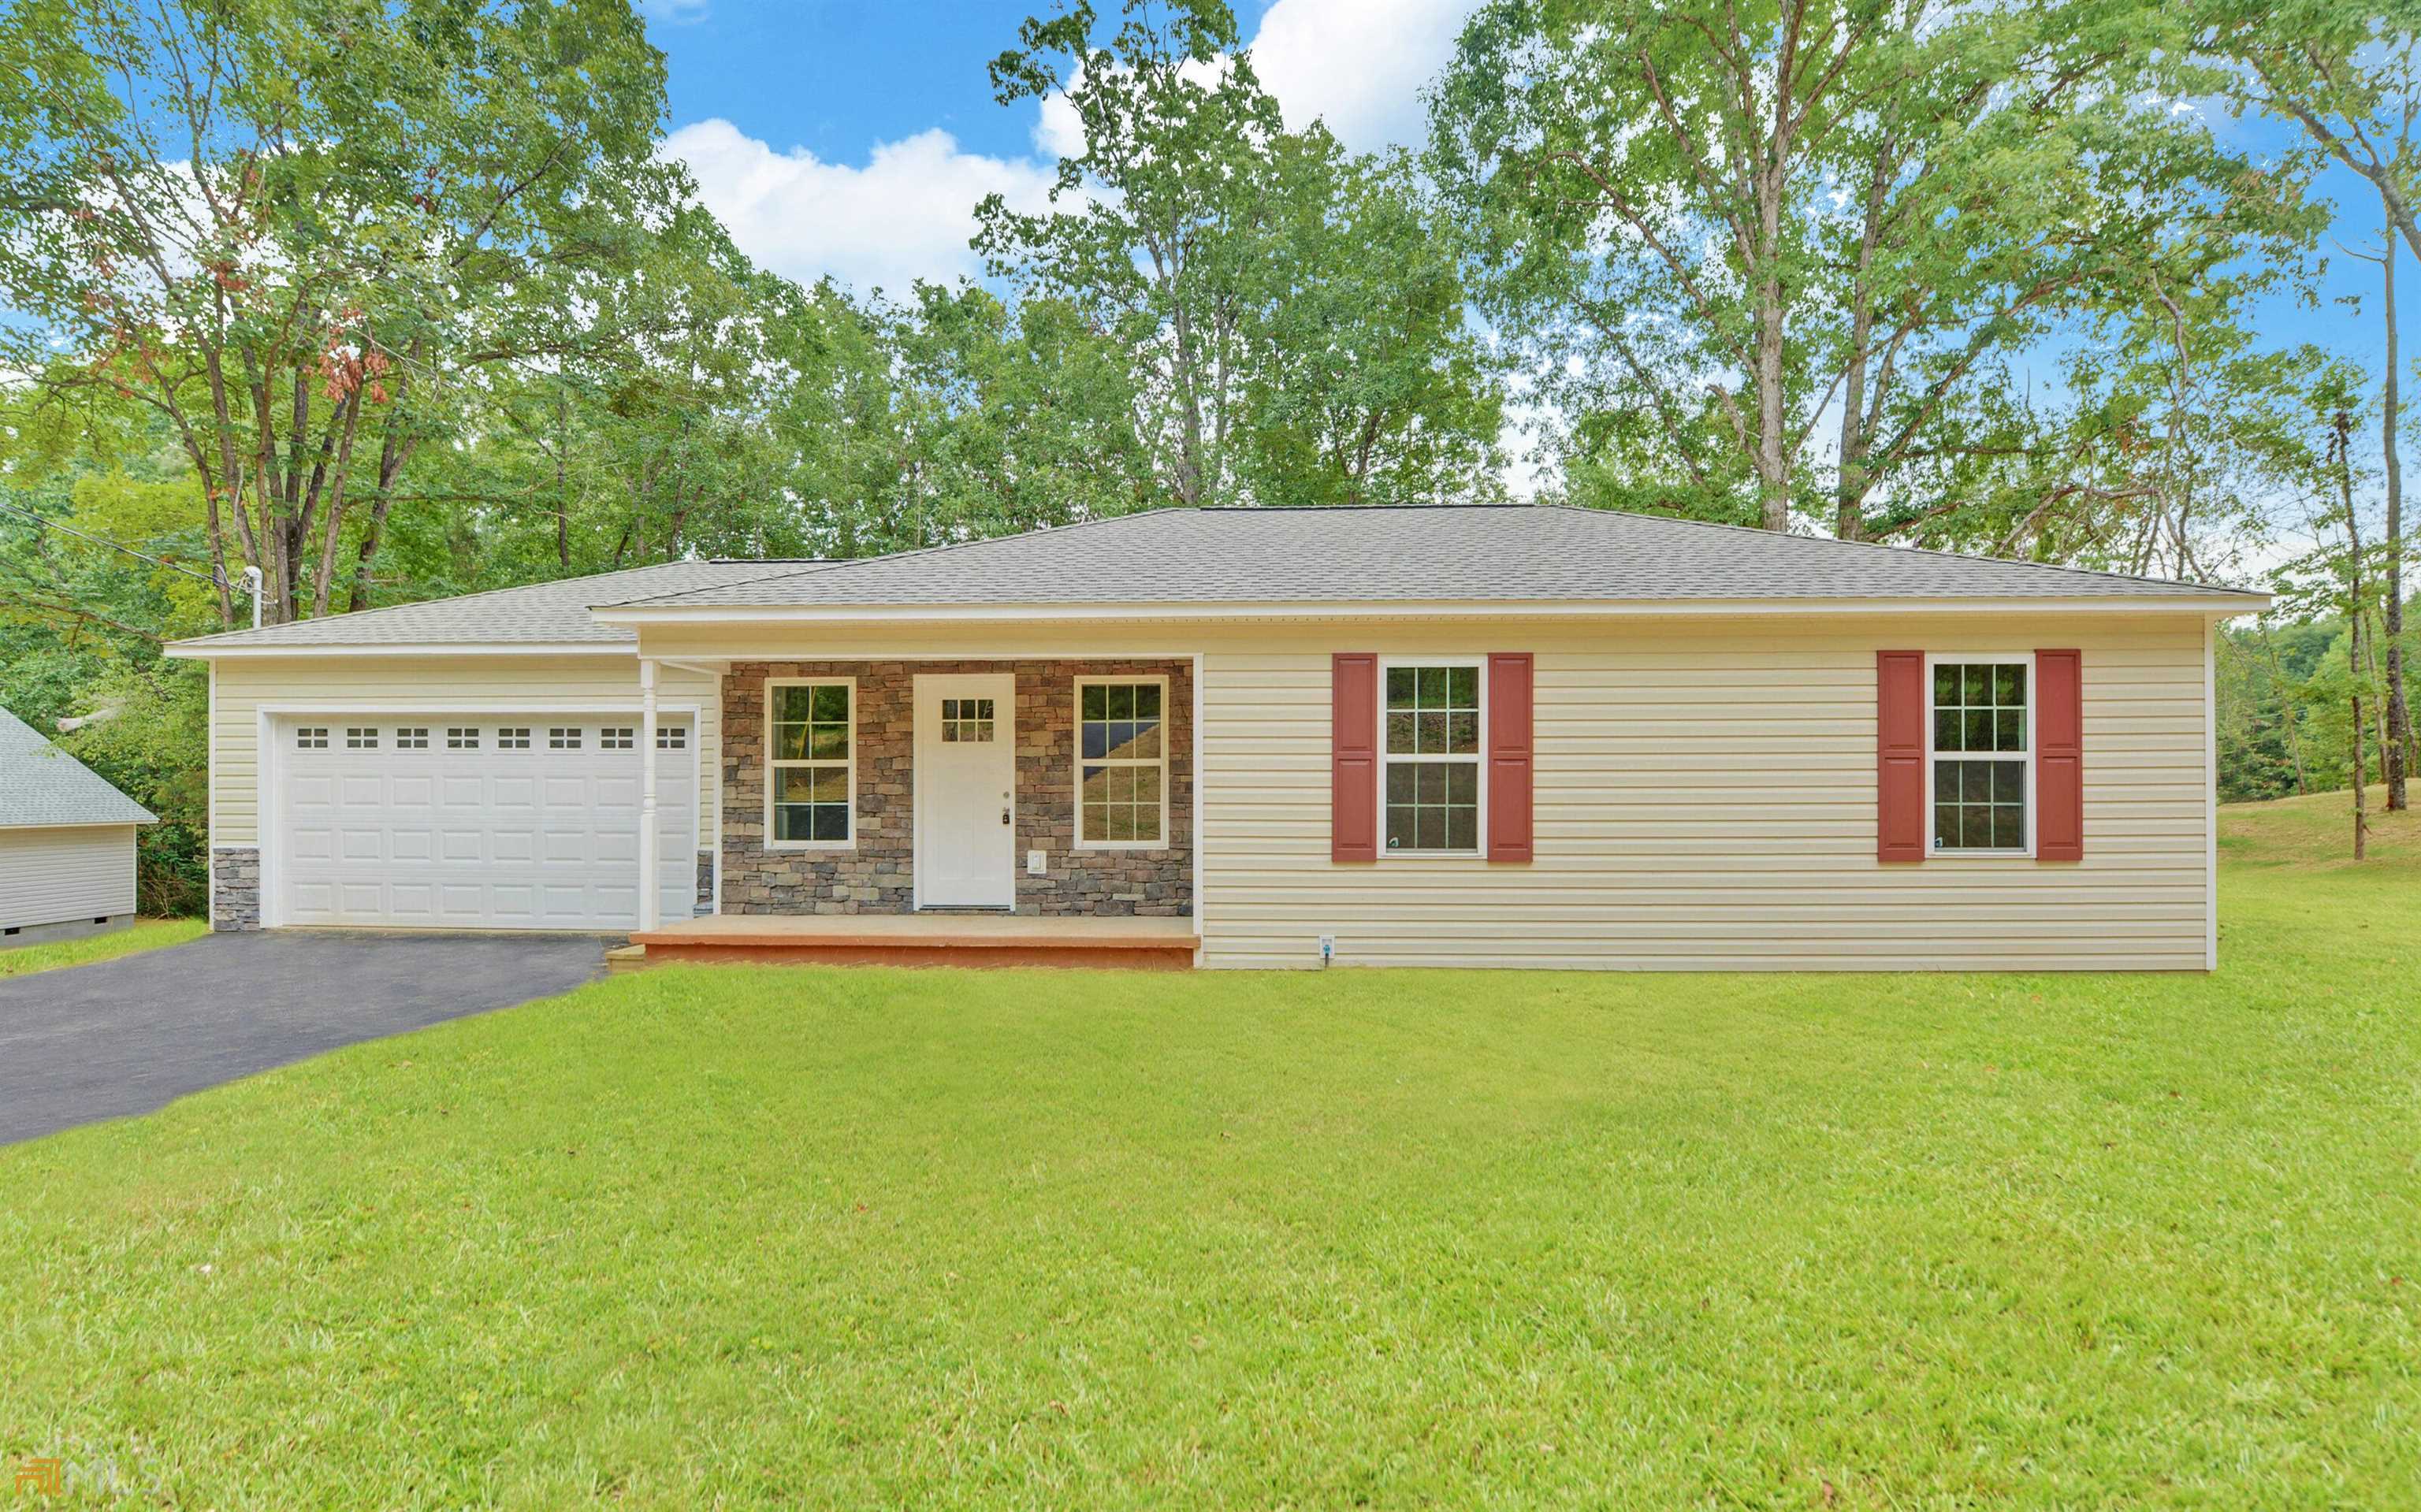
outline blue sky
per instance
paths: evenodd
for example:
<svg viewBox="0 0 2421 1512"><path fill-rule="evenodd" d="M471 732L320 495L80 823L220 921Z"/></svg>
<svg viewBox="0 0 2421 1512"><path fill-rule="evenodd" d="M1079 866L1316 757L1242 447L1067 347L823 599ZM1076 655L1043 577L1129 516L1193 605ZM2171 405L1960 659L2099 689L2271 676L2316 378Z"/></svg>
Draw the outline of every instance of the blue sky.
<svg viewBox="0 0 2421 1512"><path fill-rule="evenodd" d="M978 272L967 243L975 202L995 190L1026 209L1041 205L1056 163L1051 115L1031 101L1005 108L994 101L985 68L1041 0L644 0L653 39L668 56L674 132L669 146L696 172L704 196L758 262L805 281L830 273L862 290L874 285L903 293L911 277L946 278ZM1447 59L1468 0L1245 0L1239 13L1259 71L1294 124L1320 117L1352 148L1418 142L1423 119L1415 93ZM2348 257L2330 242L2322 306L2317 312L2282 300L2262 313L2265 340L2319 342L2377 371L2376 267ZM2375 198L2364 181L2341 168L2324 177L2321 189L2341 207L2335 239L2375 251L2380 226ZM2421 265L2401 264L2406 353L2421 356ZM2221 122L2220 129L2261 150L2277 150L2294 138L2273 122ZM2366 298L2359 316L2335 302L2349 293Z"/></svg>

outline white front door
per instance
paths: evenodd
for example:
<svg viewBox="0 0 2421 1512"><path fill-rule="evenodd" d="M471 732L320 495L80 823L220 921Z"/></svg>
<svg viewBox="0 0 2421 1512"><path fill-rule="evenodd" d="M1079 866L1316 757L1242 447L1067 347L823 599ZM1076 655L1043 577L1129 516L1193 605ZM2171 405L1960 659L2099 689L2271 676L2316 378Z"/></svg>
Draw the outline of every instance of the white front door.
<svg viewBox="0 0 2421 1512"><path fill-rule="evenodd" d="M916 676L914 679L914 845L918 905L922 907L1014 907L1015 790L1014 678L1007 674Z"/></svg>

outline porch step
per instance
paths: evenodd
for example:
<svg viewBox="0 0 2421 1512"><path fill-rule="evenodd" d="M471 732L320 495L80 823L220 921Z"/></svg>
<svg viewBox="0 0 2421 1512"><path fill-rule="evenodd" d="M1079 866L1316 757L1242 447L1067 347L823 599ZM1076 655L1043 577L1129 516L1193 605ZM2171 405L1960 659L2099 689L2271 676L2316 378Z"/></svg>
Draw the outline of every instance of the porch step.
<svg viewBox="0 0 2421 1512"><path fill-rule="evenodd" d="M648 964L647 947L642 944L631 943L608 949L605 954L605 968L609 974L622 974L642 969Z"/></svg>
<svg viewBox="0 0 2421 1512"><path fill-rule="evenodd" d="M726 916L691 921L633 935L645 965L670 961L962 967L1060 967L1139 970L1190 970L1198 942L1190 918L1071 918L929 912L905 915L834 916Z"/></svg>

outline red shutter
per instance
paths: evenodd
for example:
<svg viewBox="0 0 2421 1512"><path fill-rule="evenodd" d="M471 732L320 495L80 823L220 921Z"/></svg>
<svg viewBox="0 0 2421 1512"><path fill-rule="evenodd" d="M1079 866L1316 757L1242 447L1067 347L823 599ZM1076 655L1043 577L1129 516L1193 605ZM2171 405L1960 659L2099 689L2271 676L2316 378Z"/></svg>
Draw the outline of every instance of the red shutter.
<svg viewBox="0 0 2421 1512"><path fill-rule="evenodd" d="M1878 651L1878 860L1882 863L1917 863L1925 858L1924 772L1926 692L1924 652L1905 650Z"/></svg>
<svg viewBox="0 0 2421 1512"><path fill-rule="evenodd" d="M2047 862L2080 862L2083 854L2081 747L2082 725L2081 652L2075 649L2038 649L2036 656L2036 836L2038 860Z"/></svg>
<svg viewBox="0 0 2421 1512"><path fill-rule="evenodd" d="M1489 656L1487 725L1488 794L1488 859L1492 862L1525 863L1533 860L1533 713L1534 659L1532 653L1499 653Z"/></svg>
<svg viewBox="0 0 2421 1512"><path fill-rule="evenodd" d="M1377 859L1378 787L1378 657L1371 653L1337 653L1333 658L1332 800L1332 860L1335 862L1373 862Z"/></svg>

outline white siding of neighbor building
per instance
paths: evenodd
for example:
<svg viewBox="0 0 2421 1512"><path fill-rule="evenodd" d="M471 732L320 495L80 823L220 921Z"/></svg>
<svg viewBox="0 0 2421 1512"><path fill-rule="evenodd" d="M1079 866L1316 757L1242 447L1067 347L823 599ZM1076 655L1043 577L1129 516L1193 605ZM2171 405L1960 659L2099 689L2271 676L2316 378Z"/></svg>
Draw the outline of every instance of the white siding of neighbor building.
<svg viewBox="0 0 2421 1512"><path fill-rule="evenodd" d="M1747 618L1635 626L1374 629L1320 625L1284 640L1214 646L1206 663L1204 964L1239 967L1317 966L1320 935L1334 935L1339 964L1655 969L2202 969L2208 960L2210 803L2203 621L2199 616ZM2084 651L2084 863L1939 856L1888 867L1876 861L1876 650L1887 647L1984 654L2075 646ZM1536 652L1535 863L1410 856L1341 866L1329 861L1331 652L1397 655Z"/></svg>
<svg viewBox="0 0 2421 1512"><path fill-rule="evenodd" d="M532 657L476 655L247 658L215 662L212 708L211 843L218 848L258 844L258 715L264 705L291 710L473 711L582 712L636 709L639 693L635 657L589 655ZM669 718L675 706L694 706L702 823L711 813L713 774L719 766L717 679L709 675L663 667L659 677L659 706Z"/></svg>
<svg viewBox="0 0 2421 1512"><path fill-rule="evenodd" d="M129 824L0 830L0 927L23 927L91 919L132 912L135 906L135 827Z"/></svg>

